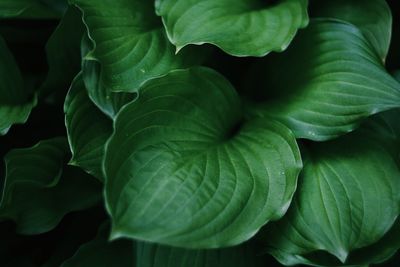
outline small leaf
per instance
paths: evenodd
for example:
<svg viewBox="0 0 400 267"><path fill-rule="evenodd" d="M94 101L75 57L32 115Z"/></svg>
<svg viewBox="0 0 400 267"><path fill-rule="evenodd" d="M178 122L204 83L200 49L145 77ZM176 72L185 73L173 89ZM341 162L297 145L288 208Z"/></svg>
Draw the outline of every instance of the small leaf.
<svg viewBox="0 0 400 267"><path fill-rule="evenodd" d="M320 17L328 17L335 18L349 22L357 26L371 44L383 62L384 62L388 52L390 44L392 28L392 14L389 6L385 0L371 0L367 1L359 0L330 0L325 2L322 4L318 5L316 15Z"/></svg>
<svg viewBox="0 0 400 267"><path fill-rule="evenodd" d="M72 158L70 163L80 167L97 178L103 181L102 164L104 153L104 145L112 133L112 121L99 111L89 98L85 87L83 83L81 74L79 74L73 82L66 98L64 107L65 117L65 121L68 135L68 139L72 153Z"/></svg>
<svg viewBox="0 0 400 267"><path fill-rule="evenodd" d="M201 53L189 53L182 55L175 55L173 47L169 42L163 29L161 21L154 13L154 5L152 1L128 0L99 1L95 0L71 0L70 2L80 8L83 13L83 18L94 46L94 50L84 57L88 60L94 60L99 62L101 67L100 74L100 81L107 90L121 92L136 92L143 83L150 79L164 75L171 70L183 68L197 64L202 58Z"/></svg>
<svg viewBox="0 0 400 267"><path fill-rule="evenodd" d="M307 8L308 0L283 0L271 5L258 0L237 1L223 0L156 0L156 8L158 15L162 16L170 41L176 46L178 51L187 45L208 43L216 45L229 54L237 56L263 56L272 51L284 51L295 35L297 30L306 26L308 22Z"/></svg>
<svg viewBox="0 0 400 267"><path fill-rule="evenodd" d="M0 135L5 135L13 124L24 123L26 122L32 109L36 104L36 95L31 97L31 92L25 90L23 78L13 56L9 50L3 38L0 35L0 114Z"/></svg>
<svg viewBox="0 0 400 267"><path fill-rule="evenodd" d="M330 20L313 20L307 29L301 32L288 50L284 53L267 58L254 67L254 73L248 81L253 84L259 94L267 97L266 101L256 106L250 104L249 109L261 116L265 114L276 118L292 129L297 137L319 141L328 140L354 130L362 120L371 115L400 106L400 84L389 75L382 65L381 61L361 32L354 25Z"/></svg>
<svg viewBox="0 0 400 267"><path fill-rule="evenodd" d="M249 239L268 221L279 219L288 207L295 189L297 176L301 167L301 159L295 139L291 132L281 124L265 118L242 122L241 102L231 85L220 75L212 70L204 68L195 68L187 70L174 71L164 77L150 81L140 90L140 98L125 106L116 117L113 134L107 145L104 166L106 178L106 204L113 221L112 237L128 237L170 245L189 248L212 248L235 245Z"/></svg>
<svg viewBox="0 0 400 267"><path fill-rule="evenodd" d="M39 234L50 230L55 227L66 213L87 208L91 206L100 199L100 185L92 178L74 167L69 167L63 168L65 159L68 157L68 144L64 138L55 138L40 142L34 147L22 149L14 149L5 156L6 170L5 184L3 188L2 198L0 204L0 218L5 219L10 219L16 222L17 226L17 232L24 234Z"/></svg>
<svg viewBox="0 0 400 267"><path fill-rule="evenodd" d="M398 233L398 223L394 224L400 213L400 172L397 158L381 143L389 134L379 136L372 132L364 131L372 126L369 121L362 129L333 141L311 145L306 153L304 169L299 179L299 189L295 195L295 199L286 216L280 221L267 227L261 238L266 242L268 251L278 259L284 265L301 264L314 264L326 266L354 265L368 264L381 261L389 257L399 248L400 238L386 235L391 232ZM330 264L327 264L329 257L322 253L327 252L338 258L329 260ZM371 250L380 244L382 248ZM397 147L397 157L400 148ZM387 127L388 132L393 130Z"/></svg>

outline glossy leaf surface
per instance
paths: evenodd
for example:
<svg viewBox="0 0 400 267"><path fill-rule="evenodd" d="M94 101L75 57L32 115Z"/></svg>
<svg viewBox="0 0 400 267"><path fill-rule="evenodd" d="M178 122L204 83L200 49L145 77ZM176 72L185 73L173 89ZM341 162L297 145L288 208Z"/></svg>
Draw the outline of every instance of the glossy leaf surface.
<svg viewBox="0 0 400 267"><path fill-rule="evenodd" d="M237 56L263 56L272 51L284 51L295 35L298 29L306 26L308 22L307 8L308 0L283 0L273 4L265 3L258 0L239 1L219 0L156 0L157 13L162 17L169 39L176 47L178 51L187 45L208 43L216 45L229 54Z"/></svg>
<svg viewBox="0 0 400 267"><path fill-rule="evenodd" d="M173 72L164 77L147 83L141 90L138 100L125 106L117 116L114 126L114 133L107 145L105 158L106 190L106 201L108 210L113 220L113 228L112 237L128 237L188 248L211 248L235 245L248 239L256 233L260 227L269 221L278 219L284 214L289 205L296 186L297 175L301 167L300 155L293 135L286 127L272 120L260 119L242 122L241 102L231 85L220 75L212 70L204 68L195 68L187 70Z"/></svg>
<svg viewBox="0 0 400 267"><path fill-rule="evenodd" d="M304 138L319 141L328 140L354 130L367 117L376 113L395 108L400 106L400 85L384 68L381 61L369 43L359 29L350 24L328 20L314 20L307 29L301 32L287 52L264 60L256 65L249 81L259 94L269 96L267 101L260 103L255 108L253 103L249 108L259 115L265 114L276 118L293 130L298 138Z"/></svg>

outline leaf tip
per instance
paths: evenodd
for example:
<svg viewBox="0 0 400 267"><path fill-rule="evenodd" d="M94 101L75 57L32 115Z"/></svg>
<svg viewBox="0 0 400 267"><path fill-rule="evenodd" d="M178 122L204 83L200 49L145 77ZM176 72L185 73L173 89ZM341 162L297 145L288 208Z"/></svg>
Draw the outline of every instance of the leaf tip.
<svg viewBox="0 0 400 267"><path fill-rule="evenodd" d="M184 48L184 44L182 47L182 45L178 46L179 45L176 46L175 55L176 55Z"/></svg>
<svg viewBox="0 0 400 267"><path fill-rule="evenodd" d="M346 262L349 255L349 254L348 250L345 249L341 247L339 247L331 254L334 254L341 262L342 263L344 264Z"/></svg>
<svg viewBox="0 0 400 267"><path fill-rule="evenodd" d="M113 227L110 234L109 239L110 242L120 238L124 236L122 231L121 231L118 229L114 227Z"/></svg>

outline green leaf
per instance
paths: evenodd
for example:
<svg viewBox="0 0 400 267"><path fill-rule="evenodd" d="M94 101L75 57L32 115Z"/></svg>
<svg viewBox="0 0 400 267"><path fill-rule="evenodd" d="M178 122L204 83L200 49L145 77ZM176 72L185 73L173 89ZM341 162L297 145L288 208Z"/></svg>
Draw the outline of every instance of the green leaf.
<svg viewBox="0 0 400 267"><path fill-rule="evenodd" d="M59 18L64 10L66 6L66 1L62 0L0 0L0 18L12 18L16 17L24 19L50 19Z"/></svg>
<svg viewBox="0 0 400 267"><path fill-rule="evenodd" d="M85 31L84 25L81 20L81 16L80 11L75 8L70 7L49 39L46 45L46 49L47 59L49 67L49 71L45 80L40 89L40 93L43 95L61 92L65 97L65 92L70 86L71 82L80 70L81 68L81 60L80 51L81 41Z"/></svg>
<svg viewBox="0 0 400 267"><path fill-rule="evenodd" d="M101 82L100 74L101 68L100 64L98 62L91 60L84 60L82 64L82 78L84 82L90 98L95 105L105 114L110 118L114 119L116 115L123 106L128 103L132 101L137 97L137 93L132 93L112 92L105 87ZM89 39L86 34L82 40L81 49L82 56L83 56L89 53L91 48Z"/></svg>
<svg viewBox="0 0 400 267"><path fill-rule="evenodd" d="M163 29L161 21L154 13L154 5L153 1L131 0L109 0L105 1L89 0L69 0L82 10L85 23L94 46L94 50L84 57L88 60L94 60L99 62L101 66L100 75L100 82L110 91L136 92L143 83L150 79L164 75L171 70L183 68L197 64L202 57L201 53L193 53L187 51L181 55L175 55L173 47L169 42Z"/></svg>
<svg viewBox="0 0 400 267"><path fill-rule="evenodd" d="M106 154L104 164L106 179L105 195L107 208L112 218L113 225L112 238L128 237L186 248L212 248L235 245L249 239L268 221L279 219L287 210L296 186L297 177L302 165L297 145L293 134L281 124L269 119L257 119L244 122L240 99L230 84L220 75L212 70L204 68L195 68L187 70L174 71L164 77L150 81L141 89L139 99L125 106L116 117L113 134L106 146Z"/></svg>
<svg viewBox="0 0 400 267"><path fill-rule="evenodd" d="M260 62L253 68L254 72L248 81L266 100L255 107L251 105L249 109L261 116L265 114L276 118L292 129L297 137L320 141L331 139L355 129L363 119L373 114L394 108L400 107L400 84L389 75L382 65L381 61L361 32L355 26L343 22L328 20L313 20L307 29L301 32L288 50L284 53L267 58Z"/></svg>
<svg viewBox="0 0 400 267"><path fill-rule="evenodd" d="M73 82L66 98L64 107L65 117L65 122L68 135L68 139L72 153L72 157L70 164L78 166L102 181L103 181L102 164L104 153L104 145L112 133L112 121L96 108L96 107L90 100L83 82L81 74L79 74Z"/></svg>
<svg viewBox="0 0 400 267"><path fill-rule="evenodd" d="M13 124L24 123L26 122L32 109L36 104L36 96L31 96L31 93L26 90L22 76L13 56L9 50L3 38L0 35L0 114L0 135L5 135Z"/></svg>
<svg viewBox="0 0 400 267"><path fill-rule="evenodd" d="M257 248L252 244L246 243L235 247L222 249L204 250L192 250L182 249L141 242L138 242L136 246L136 266L145 267L185 267L189 266L204 267L258 267L265 266L266 262L265 256L261 256L256 254Z"/></svg>
<svg viewBox="0 0 400 267"><path fill-rule="evenodd" d="M16 222L17 226L17 232L24 234L39 234L50 230L55 227L66 213L87 208L91 206L99 200L101 196L100 191L100 184L93 178L85 174L75 167L64 167L64 162L69 155L68 146L67 141L63 138L55 138L40 142L36 145L30 148L20 149L14 149L5 156L6 172L5 181L2 197L0 204L0 218L5 219L10 219Z"/></svg>
<svg viewBox="0 0 400 267"><path fill-rule="evenodd" d="M357 26L371 44L383 62L384 62L388 52L390 44L392 28L392 14L389 6L385 0L372 0L368 1L358 0L330 0L318 5L316 16L335 18L349 22Z"/></svg>
<svg viewBox="0 0 400 267"><path fill-rule="evenodd" d="M156 0L157 15L161 15L170 40L176 47L178 51L187 45L192 44L200 45L205 43L209 43L217 46L227 53L237 56L263 56L272 51L284 51L295 35L297 30L306 26L308 22L307 8L308 0L283 0L273 4L257 0L238 1L222 0Z"/></svg>
<svg viewBox="0 0 400 267"><path fill-rule="evenodd" d="M380 264L384 262L393 257L395 253L399 250L400 246L400 220L398 219L388 233L386 233L384 237L377 242L371 245L364 248L353 251L349 256L345 264L340 263L340 262L337 258L333 257L329 254L320 251L315 253L308 254L306 257L296 256L304 263L315 266L331 267L344 266L360 267L365 266L370 266L370 264ZM393 266L388 263L381 266ZM285 255L285 257L290 257L289 255Z"/></svg>
<svg viewBox="0 0 400 267"><path fill-rule="evenodd" d="M134 245L133 241L121 240L110 242L107 240L108 232L108 228L106 224L102 225L96 238L81 246L75 254L74 256L64 262L61 267L110 267L110 266L117 267L130 267L134 266ZM143 266L140 264L136 266Z"/></svg>
<svg viewBox="0 0 400 267"><path fill-rule="evenodd" d="M381 261L392 255L399 248L400 240L397 233L394 237L390 235L399 232L398 222L394 224L400 212L400 172L397 158L381 144L387 135L377 135L373 132L369 133L363 129L333 141L311 145L306 153L304 169L299 179L299 187L292 205L287 214L282 220L266 228L262 238L267 245L268 251L278 259L284 265L301 264L315 264L325 266L354 265L368 264ZM330 259L324 252L334 255L337 259ZM382 248L376 249L377 244L381 244ZM397 146L397 157L400 148Z"/></svg>

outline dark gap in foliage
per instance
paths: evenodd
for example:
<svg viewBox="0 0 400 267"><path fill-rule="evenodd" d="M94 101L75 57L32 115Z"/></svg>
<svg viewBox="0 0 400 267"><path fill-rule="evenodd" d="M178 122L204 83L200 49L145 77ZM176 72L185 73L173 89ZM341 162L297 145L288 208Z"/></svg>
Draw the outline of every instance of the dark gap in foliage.
<svg viewBox="0 0 400 267"><path fill-rule="evenodd" d="M259 9L271 7L278 4L282 0L256 0L258 1L254 1L251 3L251 7L256 10Z"/></svg>
<svg viewBox="0 0 400 267"><path fill-rule="evenodd" d="M392 38L388 56L387 55L386 65L389 71L393 71L398 70L400 69L400 49L399 51L400 43L400 27L397 22L400 21L400 8L399 1L397 0L389 0L386 2L390 5L393 17Z"/></svg>
<svg viewBox="0 0 400 267"><path fill-rule="evenodd" d="M2 262L10 263L14 260L24 258L28 259L30 264L34 266L41 266L46 263L52 263L51 266L59 266L62 262L70 257L74 254L81 244L88 242L96 236L98 227L106 219L105 210L101 207L96 207L88 210L67 214L56 228L49 232L43 234L32 236L19 235L15 233L15 225L11 222L0 222L2 238L0 242Z"/></svg>
<svg viewBox="0 0 400 267"><path fill-rule="evenodd" d="M226 135L225 138L229 140L230 139L234 138L237 134L239 134L242 128L242 127L245 123L246 122L244 118L242 118L238 121L237 121Z"/></svg>
<svg viewBox="0 0 400 267"><path fill-rule="evenodd" d="M212 68L223 75L235 88L240 94L242 90L241 85L242 85L244 76L250 66L255 62L257 58L253 57L237 57L231 56L225 53L219 49L214 49L213 52L208 59L204 64L206 66Z"/></svg>
<svg viewBox="0 0 400 267"><path fill-rule="evenodd" d="M14 148L24 148L33 146L41 140L48 139L58 136L66 136L66 132L64 122L63 106L54 106L43 103L39 103L37 107L33 109L26 124L14 124L5 136L0 136L0 156L4 157L7 152Z"/></svg>
<svg viewBox="0 0 400 267"><path fill-rule="evenodd" d="M45 47L50 36L57 26L58 22L57 20L4 20L0 26L0 34L5 40L17 63L22 74L23 73L26 90L30 91L37 90L40 85L43 81L48 71Z"/></svg>

